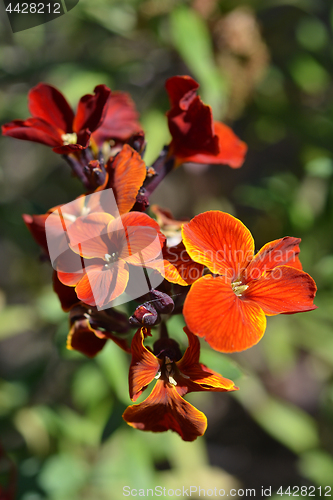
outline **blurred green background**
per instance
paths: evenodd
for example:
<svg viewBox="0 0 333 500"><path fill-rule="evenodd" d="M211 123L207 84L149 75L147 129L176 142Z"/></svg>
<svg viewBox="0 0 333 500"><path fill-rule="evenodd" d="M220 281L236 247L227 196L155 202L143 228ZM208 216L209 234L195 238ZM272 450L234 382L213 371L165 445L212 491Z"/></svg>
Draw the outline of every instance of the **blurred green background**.
<svg viewBox="0 0 333 500"><path fill-rule="evenodd" d="M332 0L118 0L80 0L78 7L55 21L13 35L1 1L0 64L0 123L28 116L27 91L41 80L57 86L75 106L79 98L100 83L131 93L139 111L148 143L145 160L149 164L170 139L164 114L169 105L163 82L174 74L189 74L199 81L201 98L213 107L215 118L225 120L250 147L244 166L238 170L222 167L185 166L170 174L155 192L152 201L172 210L176 217L189 217L208 209L221 209L239 217L251 229L258 249L267 242L287 235L301 237L301 262L318 283L317 310L310 313L269 318L267 332L258 346L232 357L214 353L203 344L203 362L235 381L241 390L234 394L195 394L187 398L208 415L207 435L193 443L183 443L175 433L153 434L131 430L120 416L129 401L127 383L128 357L111 343L93 361L65 348L68 320L51 288L51 268L38 259L39 250L22 222L21 213L43 213L52 206L70 201L83 190L60 157L42 145L1 137L0 204L1 230L0 261L0 478L3 484L17 482L16 500L107 500L123 498L122 486L137 488L197 486L204 488L256 488L259 499L261 488L271 486L273 499L286 496L273 494L280 487L311 485L318 487L311 498L321 498L319 487L333 486L333 166L332 155L333 133L333 46L332 42L333 4ZM183 341L181 317L173 317L169 330Z"/></svg>

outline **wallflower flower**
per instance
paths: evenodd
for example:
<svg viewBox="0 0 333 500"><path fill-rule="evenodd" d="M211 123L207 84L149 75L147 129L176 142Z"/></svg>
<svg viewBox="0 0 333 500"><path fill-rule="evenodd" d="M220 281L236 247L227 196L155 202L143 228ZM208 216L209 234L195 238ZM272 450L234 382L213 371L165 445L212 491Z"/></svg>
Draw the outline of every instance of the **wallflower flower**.
<svg viewBox="0 0 333 500"><path fill-rule="evenodd" d="M230 128L221 122L213 121L212 111L210 107L204 104L196 94L199 84L189 76L175 76L167 80L166 87L172 108L167 112L169 129L172 136L172 140L169 146L169 155L176 157L176 165L188 162L211 164L226 164L234 168L240 167L243 163L247 148L246 144L239 139Z"/></svg>
<svg viewBox="0 0 333 500"><path fill-rule="evenodd" d="M186 328L184 330L188 338L189 345L182 358L177 341L163 337L154 344L154 354L143 345L145 335L151 335L145 328L137 330L131 345L132 357L129 374L129 389L131 398L134 402L153 380L158 379L150 395L141 403L129 406L124 412L123 417L126 422L133 427L144 431L163 432L169 429L178 433L184 441L192 441L204 434L207 426L207 420L204 414L183 399L184 395L191 392L206 391L215 391L221 392L237 390L233 382L223 377L199 362L200 350L199 340Z"/></svg>
<svg viewBox="0 0 333 500"><path fill-rule="evenodd" d="M191 331L200 337L204 337L211 347L219 351L228 352L240 351L248 348L259 342L266 329L266 316L284 313L293 313L313 310L317 307L312 303L316 292L315 281L303 271L298 257L300 238L286 237L267 244L254 256L254 240L249 230L237 219L226 213L215 211L211 211L199 215L183 226L183 241L187 251L193 260L207 267L212 274L201 277L193 284L186 298L183 311L186 322Z"/></svg>
<svg viewBox="0 0 333 500"><path fill-rule="evenodd" d="M52 147L55 152L61 154L75 153L88 147L91 135L100 125L103 121L106 113L108 100L110 95L110 89L103 85L95 86L94 95L87 94L80 99L75 116L64 96L55 87L41 82L28 93L28 107L32 117L25 120L15 120L2 126L3 135L44 144Z"/></svg>

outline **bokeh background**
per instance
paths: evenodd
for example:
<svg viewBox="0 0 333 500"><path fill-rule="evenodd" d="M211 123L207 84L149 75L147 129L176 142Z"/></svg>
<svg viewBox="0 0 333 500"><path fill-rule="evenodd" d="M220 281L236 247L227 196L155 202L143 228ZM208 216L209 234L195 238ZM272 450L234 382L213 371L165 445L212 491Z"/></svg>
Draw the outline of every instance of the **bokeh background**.
<svg viewBox="0 0 333 500"><path fill-rule="evenodd" d="M188 399L208 415L206 438L184 444L175 433L153 434L131 430L120 416L129 401L127 383L128 357L111 343L93 361L65 348L68 320L51 288L51 267L39 259L39 249L22 222L21 213L43 213L50 207L70 201L83 190L60 157L42 145L1 137L0 204L1 230L0 253L0 480L10 489L16 484L16 495L0 496L6 500L119 500L125 485L135 488L198 486L205 488L256 488L256 498L261 498L261 487L272 487L272 498L279 499L278 487L313 485L317 488L311 498L321 498L333 482L333 168L332 155L333 133L333 46L332 42L333 4L332 0L80 0L79 5L66 15L47 24L13 35L1 1L0 54L0 122L27 117L27 91L41 80L57 86L75 106L79 98L100 83L131 93L139 111L148 143L145 161L150 164L170 139L164 114L169 106L163 82L174 74L189 74L199 81L202 99L213 107L215 117L228 123L250 148L244 166L236 171L226 166L182 167L168 176L156 191L152 201L172 210L176 217L189 217L208 209L221 209L239 217L250 229L258 246L286 235L302 237L301 258L304 269L314 277L318 285L316 312L268 318L268 329L261 343L245 352L227 357L213 352L203 343L203 360L212 368L235 381L241 390L234 394L194 394ZM181 339L182 319L174 316L169 330Z"/></svg>

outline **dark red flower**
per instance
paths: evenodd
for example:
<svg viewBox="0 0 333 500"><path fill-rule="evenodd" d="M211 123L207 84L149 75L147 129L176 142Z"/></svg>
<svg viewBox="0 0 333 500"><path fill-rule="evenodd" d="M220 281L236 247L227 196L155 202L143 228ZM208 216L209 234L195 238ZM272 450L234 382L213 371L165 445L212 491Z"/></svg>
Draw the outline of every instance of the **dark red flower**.
<svg viewBox="0 0 333 500"><path fill-rule="evenodd" d="M25 120L15 120L2 126L2 134L16 138L41 143L52 147L55 152L61 154L69 154L87 148L89 144L91 133L97 129L104 119L111 90L104 85L95 86L94 95L87 94L81 98L75 115L64 96L54 87L48 84L41 83L29 91L28 100L28 107L32 117Z"/></svg>
<svg viewBox="0 0 333 500"><path fill-rule="evenodd" d="M132 358L129 374L129 390L131 398L134 402L153 380L158 379L149 397L139 404L130 406L125 410L123 417L126 422L133 427L145 431L160 432L172 430L178 433L184 441L192 441L204 434L207 426L207 420L204 414L183 399L184 395L191 392L206 391L215 391L221 392L237 390L233 382L223 377L199 362L200 350L199 340L187 328L183 329L188 337L189 345L182 358L177 342L171 339L163 338L154 343L154 354L143 345L145 334L151 334L143 328L137 331L131 344Z"/></svg>
<svg viewBox="0 0 333 500"><path fill-rule="evenodd" d="M247 148L246 144L239 139L229 127L220 122L214 122L211 108L203 103L196 93L199 86L197 82L188 76L176 76L167 80L166 87L172 108L167 112L169 129L172 136L172 140L169 147L169 156L174 156L176 160L176 165L188 162L211 164L226 164L234 168L240 167L243 163Z"/></svg>

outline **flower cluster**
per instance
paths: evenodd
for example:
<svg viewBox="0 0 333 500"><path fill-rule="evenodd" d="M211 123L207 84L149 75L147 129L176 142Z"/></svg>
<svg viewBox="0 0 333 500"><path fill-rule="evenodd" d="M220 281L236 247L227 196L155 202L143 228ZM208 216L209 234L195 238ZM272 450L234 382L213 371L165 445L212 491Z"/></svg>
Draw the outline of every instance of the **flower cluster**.
<svg viewBox="0 0 333 500"><path fill-rule="evenodd" d="M94 358L109 339L131 355L129 374L129 393L133 403L156 380L149 396L144 400L127 408L122 416L128 424L140 430L158 432L174 430L186 441L191 441L204 434L207 425L206 416L183 398L187 393L199 391L224 392L238 390L234 383L200 363L200 336L214 349L223 352L241 351L258 343L266 329L266 316L314 310L315 282L303 269L298 257L300 238L286 237L270 242L255 254L252 234L240 221L227 213L212 211L200 214L190 220L175 220L169 211L156 205L149 207L149 197L166 175L183 163L225 164L235 169L242 166L248 148L227 125L213 120L212 111L197 95L198 84L190 76L174 76L165 83L170 102L167 118L172 139L151 166L144 163L145 139L133 101L126 93L112 92L104 85L96 86L94 94L81 97L75 114L64 97L54 86L42 83L29 91L28 102L31 117L25 120L15 120L2 126L3 135L44 144L63 157L84 187L84 194L66 204L50 208L46 214L22 215L25 223L53 267L53 286L64 311L69 313L69 330L67 347ZM184 314L188 346L183 354L178 343L167 329L167 320L174 314ZM128 315L120 311L118 305L128 302ZM130 309L135 300L138 305Z"/></svg>

